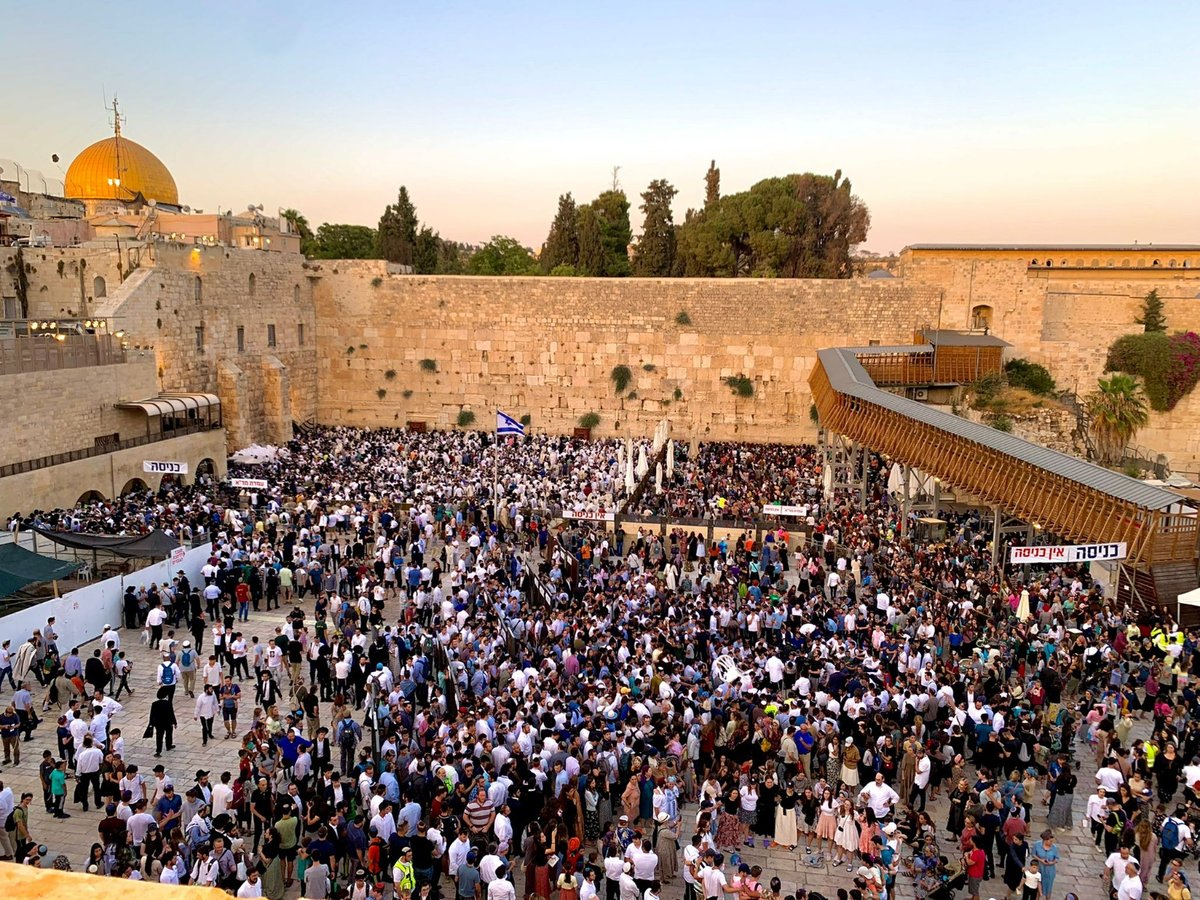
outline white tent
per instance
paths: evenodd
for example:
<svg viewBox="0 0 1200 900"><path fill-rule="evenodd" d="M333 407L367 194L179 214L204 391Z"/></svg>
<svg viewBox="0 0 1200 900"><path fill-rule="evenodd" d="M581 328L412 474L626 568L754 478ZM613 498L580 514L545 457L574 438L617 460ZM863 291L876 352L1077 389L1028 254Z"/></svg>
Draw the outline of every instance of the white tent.
<svg viewBox="0 0 1200 900"><path fill-rule="evenodd" d="M1196 606L1200 606L1200 588L1178 595L1177 602L1181 605Z"/></svg>

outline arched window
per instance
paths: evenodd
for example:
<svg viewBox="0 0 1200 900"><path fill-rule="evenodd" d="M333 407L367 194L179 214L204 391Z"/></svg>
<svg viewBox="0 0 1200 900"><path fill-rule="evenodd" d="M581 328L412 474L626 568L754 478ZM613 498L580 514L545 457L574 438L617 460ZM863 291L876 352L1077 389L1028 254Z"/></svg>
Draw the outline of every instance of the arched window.
<svg viewBox="0 0 1200 900"><path fill-rule="evenodd" d="M1172 259L1169 260L1168 267L1172 268L1176 267L1176 260L1172 258Z"/></svg>
<svg viewBox="0 0 1200 900"><path fill-rule="evenodd" d="M254 297L256 292L256 277L254 273L250 273L248 280L248 293L250 297Z"/></svg>
<svg viewBox="0 0 1200 900"><path fill-rule="evenodd" d="M1152 262L1152 267L1160 267L1161 263L1159 259L1154 259Z"/></svg>
<svg viewBox="0 0 1200 900"><path fill-rule="evenodd" d="M124 496L136 492L146 492L149 488L145 481L140 478L135 477L126 482L120 492L120 496Z"/></svg>
<svg viewBox="0 0 1200 900"><path fill-rule="evenodd" d="M295 285L293 291L293 299L296 304L300 304L301 293L301 289L299 285Z"/></svg>
<svg viewBox="0 0 1200 900"><path fill-rule="evenodd" d="M1039 263L1038 259L1035 258L1030 260L1030 266L1037 266Z"/></svg>
<svg viewBox="0 0 1200 900"><path fill-rule="evenodd" d="M107 297L106 290L106 283L104 278L100 276L96 276L93 281L93 299L99 299Z"/></svg>
<svg viewBox="0 0 1200 900"><path fill-rule="evenodd" d="M202 302L202 280L198 275L194 280L194 298L197 303Z"/></svg>
<svg viewBox="0 0 1200 900"><path fill-rule="evenodd" d="M1046 263L1045 262L1046 267L1052 267L1054 264L1052 260L1047 258Z"/></svg>
<svg viewBox="0 0 1200 900"><path fill-rule="evenodd" d="M971 320L970 327L973 329L990 329L992 325L993 315L993 307L986 305L975 305L971 311Z"/></svg>

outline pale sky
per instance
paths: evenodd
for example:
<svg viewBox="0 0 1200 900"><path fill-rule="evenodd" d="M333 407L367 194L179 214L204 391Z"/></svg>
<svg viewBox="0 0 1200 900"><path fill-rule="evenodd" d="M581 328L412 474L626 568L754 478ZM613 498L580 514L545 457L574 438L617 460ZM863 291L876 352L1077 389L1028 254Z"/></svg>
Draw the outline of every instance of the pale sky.
<svg viewBox="0 0 1200 900"><path fill-rule="evenodd" d="M916 242L1200 242L1200 56L1195 51L1200 3L1026 2L760 2L458 3L218 3L4 4L6 127L0 130L0 156L59 178L82 147L110 133L103 100L116 92L127 116L123 134L151 149L173 171L183 202L203 210L297 207L311 220L374 225L402 182L408 186L421 218L447 238L476 242L507 233L534 247L543 241L561 192L584 202L608 187L616 164L639 231L638 193L655 177L677 186L676 219L701 203L708 160L717 159L724 192L743 190L764 177L841 168L873 213L867 249L888 252Z"/></svg>

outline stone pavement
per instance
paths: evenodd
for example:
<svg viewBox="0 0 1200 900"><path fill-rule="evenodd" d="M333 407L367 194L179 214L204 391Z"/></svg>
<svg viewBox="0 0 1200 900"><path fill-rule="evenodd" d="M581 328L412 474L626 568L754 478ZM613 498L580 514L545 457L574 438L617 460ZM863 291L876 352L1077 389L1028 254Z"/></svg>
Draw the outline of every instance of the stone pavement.
<svg viewBox="0 0 1200 900"><path fill-rule="evenodd" d="M155 760L153 741L141 738L155 693L154 674L159 655L141 644L139 632L121 631L122 644L134 666L130 681L136 694L121 698L126 708L113 720L125 738L126 762L136 763L143 774L149 775L155 764L162 762L181 791L192 785L197 769L211 770L214 783L223 770L237 771L236 742L221 740L221 722L216 721L216 740L203 748L199 723L193 721L193 701L178 687L174 701L179 725L175 734L175 749ZM55 733L56 712L49 711L30 742L22 744L22 764L4 767L0 779L18 795L29 790L36 796L31 811L31 835L50 848L50 854L65 853L77 867L97 838L96 826L103 815L93 807L87 814L70 800L75 782L68 782L68 820L55 820L44 811L36 772L44 748L57 752ZM1103 855L1095 849L1082 819L1094 782L1095 766L1089 749L1079 744L1079 785L1075 800L1075 827L1057 835L1062 854L1052 900L1073 892L1086 900L1099 897ZM755 850L743 846L738 852L745 863L762 865L764 884L777 874L781 880L785 894L800 886L835 898L837 887L851 888L853 876L845 867L807 867L801 853L761 848L761 840ZM291 606L278 611L250 613L250 621L239 627L247 637L257 634L265 642ZM943 838L947 812L946 800L940 799L928 806ZM1034 836L1044 829L1047 809L1036 797L1031 832ZM1005 885L998 878L983 885L981 898L1004 897ZM678 878L663 886L663 900L676 900L683 895L682 881ZM894 894L900 898L913 897L912 880L901 874ZM253 691L244 697L240 719L248 724L253 710ZM385 615L392 622L400 615L397 601L390 601ZM27 636L5 633L0 620L0 634L17 645ZM958 856L949 842L943 841L943 853L954 861ZM1148 735L1148 723L1138 723L1133 735L1140 737ZM192 638L183 628L175 632L179 641ZM694 821L694 806L685 810L685 821ZM86 660L96 643L80 648ZM524 875L518 870L515 877L520 890ZM12 693L6 687L0 695L2 702ZM322 709L322 721L328 721L329 707ZM302 607L311 611L311 594ZM207 635L204 652L210 649ZM288 893L298 895L298 887Z"/></svg>

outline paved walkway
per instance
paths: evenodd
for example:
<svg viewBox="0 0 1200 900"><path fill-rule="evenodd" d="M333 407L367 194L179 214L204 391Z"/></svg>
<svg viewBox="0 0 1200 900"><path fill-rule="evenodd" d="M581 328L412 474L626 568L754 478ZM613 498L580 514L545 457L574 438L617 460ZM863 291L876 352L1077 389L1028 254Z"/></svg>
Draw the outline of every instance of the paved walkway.
<svg viewBox="0 0 1200 900"><path fill-rule="evenodd" d="M181 791L192 785L197 769L211 770L214 784L223 770L237 771L237 743L220 739L220 722L216 722L217 740L203 748L199 723L192 720L194 702L178 688L174 702L179 725L175 735L175 749L155 760L153 740L142 740L150 704L155 696L154 672L159 655L141 644L139 632L122 631L122 645L135 665L130 680L136 695L122 698L126 708L112 723L123 730L127 763L135 763L148 776L156 763L162 762ZM55 733L56 713L51 709L29 743L23 743L21 765L4 767L0 779L18 795L25 790L35 793L30 831L35 839L49 847L51 856L65 852L78 869L97 837L96 828L102 814L93 807L88 813L69 801L70 820L55 820L44 811L36 770L44 748L57 752ZM1094 782L1095 768L1090 751L1080 746L1079 792L1075 795L1075 828L1057 835L1062 855L1052 900L1059 900L1069 891L1086 900L1100 898L1102 859L1083 824L1083 813ZM843 867L808 868L798 852L761 849L761 841L758 849L742 848L739 854L746 863L762 865L764 884L774 875L780 877L785 895L799 886L834 898L838 887L851 888L853 876ZM279 611L250 613L250 621L240 628L247 637L256 634L266 641L290 607ZM1035 801L1031 833L1035 835L1045 828L1046 810L1039 796ZM947 813L946 800L940 799L929 808L943 836ZM981 895L983 899L1005 896L1005 886L998 878L984 884ZM682 884L678 878L663 887L663 900L676 900L683 895ZM900 898L913 897L911 879L901 875L894 895ZM243 718L247 723L253 709L253 692L243 701ZM392 622L399 616L398 602L390 602L385 617ZM6 634L0 619L0 633L18 645L26 635ZM81 648L81 655L87 659L96 643ZM1134 735L1142 737L1148 726L1139 722ZM685 821L694 821L694 807L685 811ZM179 640L192 638L183 628L176 633ZM311 595L302 606L311 613ZM12 694L6 687L0 697L4 701ZM322 709L322 721L328 721L329 708ZM519 871L516 877L519 890L524 876ZM72 793L74 782L68 784L68 802ZM298 895L297 887L289 895Z"/></svg>

